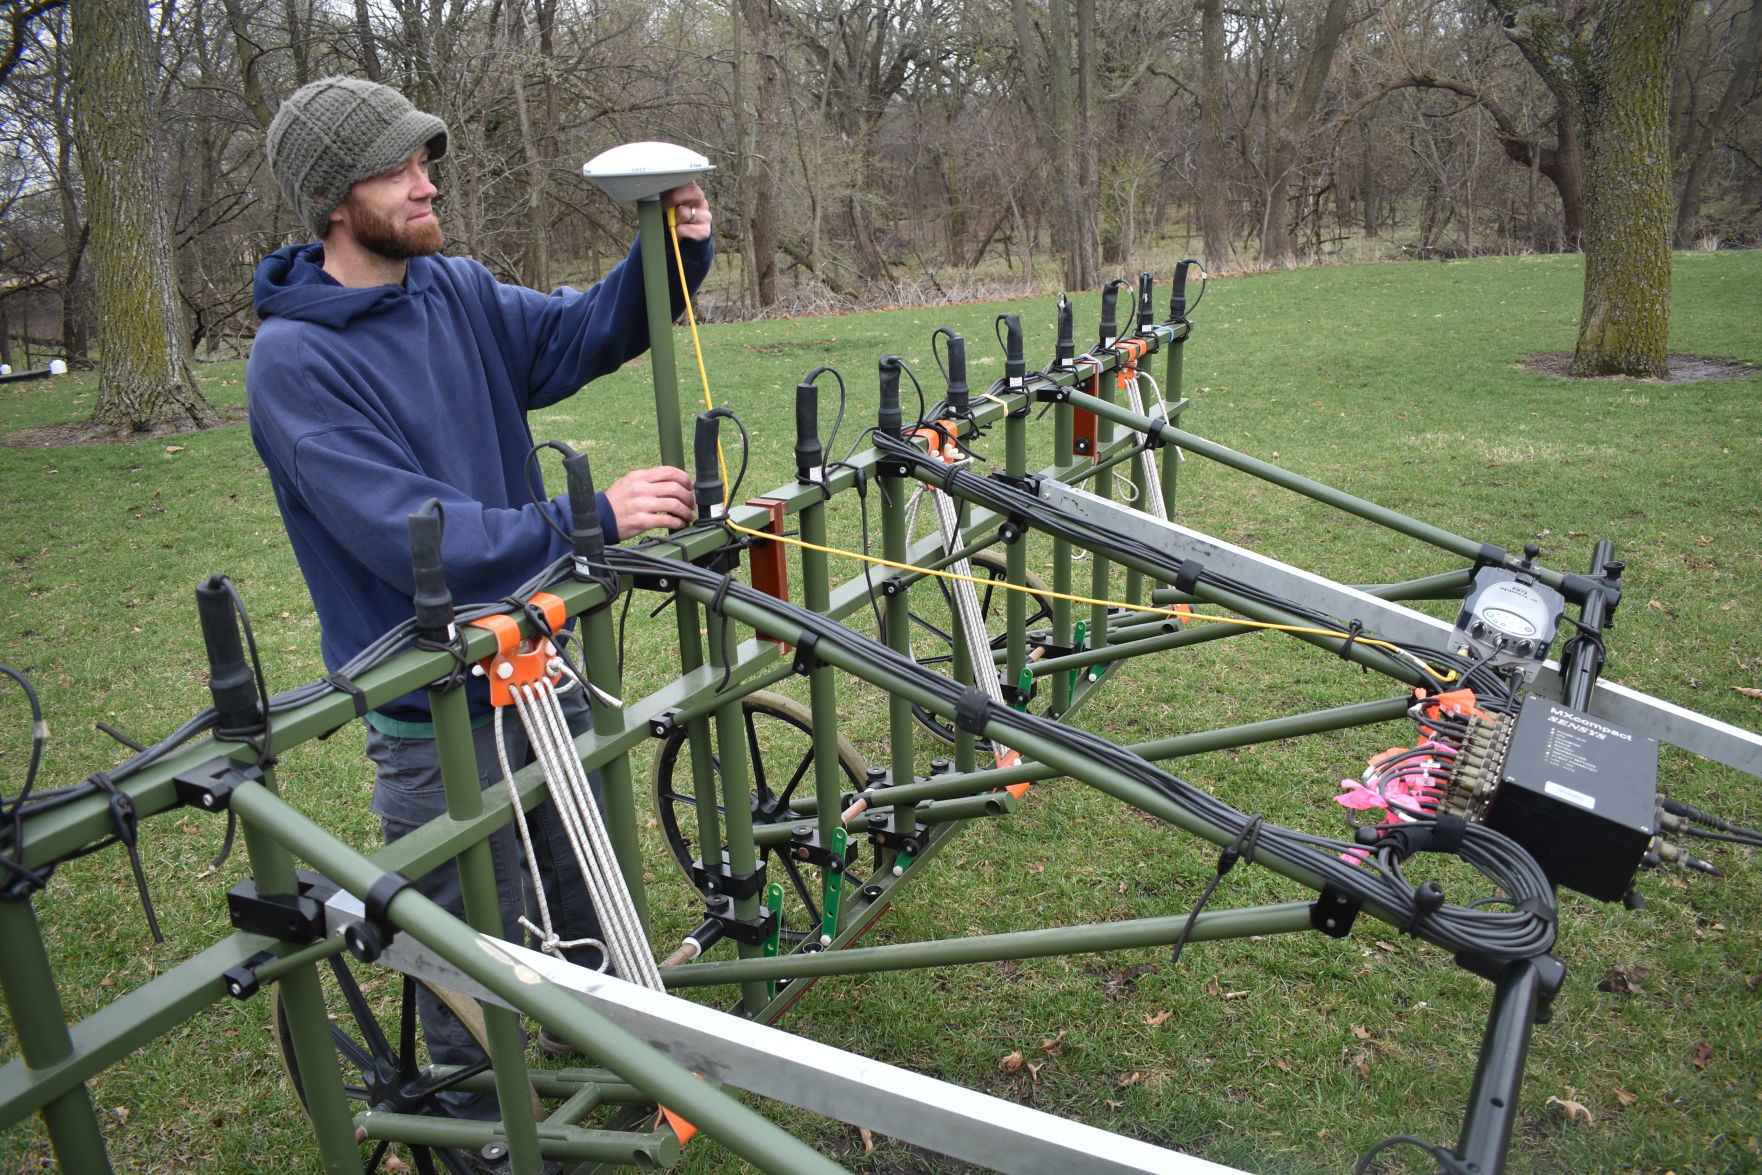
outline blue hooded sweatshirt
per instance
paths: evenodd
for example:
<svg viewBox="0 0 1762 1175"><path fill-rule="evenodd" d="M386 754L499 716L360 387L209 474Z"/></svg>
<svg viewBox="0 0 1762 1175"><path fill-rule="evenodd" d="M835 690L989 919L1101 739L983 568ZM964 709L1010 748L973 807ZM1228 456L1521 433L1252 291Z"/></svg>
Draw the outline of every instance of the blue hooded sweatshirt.
<svg viewBox="0 0 1762 1175"><path fill-rule="evenodd" d="M582 385L646 351L649 341L638 240L628 257L586 292L562 288L549 295L498 282L475 261L438 255L411 259L404 285L345 288L324 272L322 243L287 246L266 258L255 273L255 305L261 320L247 368L250 427L322 626L322 655L333 672L414 612L406 517L434 497L444 509L443 561L453 598L460 604L498 600L563 553L570 515L567 494L535 505L526 481L526 456L533 442L525 414L572 396ZM381 708L379 714L402 723L428 720L426 696L417 691ZM708 271L711 244L686 240L682 249L688 279L694 289ZM597 507L609 540L616 540L615 519L602 493ZM473 684L472 711L489 708L483 685ZM673 313L683 309L683 295L673 282Z"/></svg>

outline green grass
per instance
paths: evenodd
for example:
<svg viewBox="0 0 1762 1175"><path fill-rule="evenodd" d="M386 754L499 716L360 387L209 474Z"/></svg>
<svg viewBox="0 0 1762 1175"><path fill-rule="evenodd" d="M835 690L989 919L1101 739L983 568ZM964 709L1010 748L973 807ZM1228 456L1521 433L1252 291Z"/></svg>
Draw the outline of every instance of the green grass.
<svg viewBox="0 0 1762 1175"><path fill-rule="evenodd" d="M1762 727L1762 652L1754 617L1762 602L1762 379L1671 385L1558 379L1514 367L1528 353L1571 349L1583 269L1574 257L1533 257L1316 269L1214 281L1198 311L1186 362L1187 426L1206 436L1457 532L1515 549L1536 541L1550 564L1579 570L1597 538L1612 538L1629 566L1609 677L1743 727ZM1488 990L1434 949L1370 923L1343 942L1299 938L1190 947L1177 970L1157 951L820 982L785 1026L890 1062L1259 1172L1342 1171L1369 1145L1394 1132L1453 1142L1478 1043ZM236 425L188 437L108 446L0 449L0 658L32 677L53 727L42 784L72 783L124 755L93 727L100 720L146 742L207 703L190 588L213 570L232 574L249 606L275 690L317 677L316 623L245 428ZM1552 1022L1534 1035L1510 1171L1756 1172L1762 1103L1762 869L1747 851L1712 849L1725 878L1648 875L1640 911L1565 896L1559 953L1571 970ZM1015 818L966 829L875 933L886 942L1188 910L1208 877L1216 853L1067 780L1034 788ZM119 1171L315 1171L259 1001L219 1004L92 1083ZM739 414L753 437L748 497L790 476L793 384L815 364L836 363L852 391L842 450L872 414L875 358L896 351L934 386L929 331L945 324L967 336L977 386L1000 373L990 322L1001 310L1023 315L1031 358L1051 353L1051 299L703 328L716 399ZM217 822L174 811L148 823L141 846L169 943L149 940L122 854L112 850L62 867L37 903L73 1019L221 937L225 888L243 876L242 855L211 873ZM1127 664L1080 723L1125 742L1383 695L1388 685L1309 649L1257 635ZM1218 467L1189 460L1180 476L1181 521L1351 583L1445 571L1451 559ZM1410 732L1392 725L1196 758L1176 770L1239 806L1289 825L1339 834L1336 781ZM1677 253L1672 349L1762 362L1762 253ZM654 460L647 364L638 363L538 418L534 432L584 446L602 475ZM285 757L284 792L354 844L376 843L359 735L348 732ZM949 1171L952 1165L839 1125L778 1109L779 1118L860 1172ZM1662 781L1672 794L1752 826L1762 822L1756 780L1672 753ZM89 410L94 378L0 388L0 434L75 421ZM660 942L694 922L690 896L658 842L646 847ZM629 697L665 680L672 620L639 623L632 620ZM841 689L842 728L873 761L883 756L878 697L849 681ZM0 719L0 789L15 793L28 747L23 699L7 689L11 718ZM1304 896L1263 870L1233 871L1213 904L1249 904ZM48 1147L29 1122L0 1134L0 1172L41 1170ZM242 402L242 363L203 366L204 389L218 405ZM693 1143L681 1170L703 1174L745 1169L713 1143ZM1078 298L1079 342L1091 337L1097 298ZM0 1020L0 1056L15 1052L10 1020ZM841 501L841 535L854 542L854 510ZM1413 1151L1387 1169L1425 1170ZM1016 1050L1038 1069L999 1067Z"/></svg>

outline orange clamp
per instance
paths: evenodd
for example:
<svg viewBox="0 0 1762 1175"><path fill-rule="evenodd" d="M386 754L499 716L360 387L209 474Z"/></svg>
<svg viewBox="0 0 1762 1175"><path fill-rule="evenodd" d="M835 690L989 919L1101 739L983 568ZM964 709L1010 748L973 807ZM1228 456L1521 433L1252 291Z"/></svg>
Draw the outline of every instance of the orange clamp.
<svg viewBox="0 0 1762 1175"><path fill-rule="evenodd" d="M515 702L513 687L534 685L542 679L554 683L560 679L560 673L552 673L549 666L556 656L554 647L546 636L522 639L517 621L509 614L497 614L469 622L496 634L497 652L477 663L490 682L492 704L498 708ZM566 618L566 609L561 599L549 593L540 593L531 601L542 609L553 630L561 626Z"/></svg>

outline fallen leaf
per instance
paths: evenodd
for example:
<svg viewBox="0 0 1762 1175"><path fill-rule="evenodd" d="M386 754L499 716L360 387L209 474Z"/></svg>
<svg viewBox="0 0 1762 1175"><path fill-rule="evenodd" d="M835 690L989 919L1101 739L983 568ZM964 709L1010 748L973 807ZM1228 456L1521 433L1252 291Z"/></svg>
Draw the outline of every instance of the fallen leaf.
<svg viewBox="0 0 1762 1175"><path fill-rule="evenodd" d="M1394 944L1384 940L1377 940L1375 944L1378 948L1386 952L1393 953L1397 953L1400 949Z"/></svg>
<svg viewBox="0 0 1762 1175"><path fill-rule="evenodd" d="M1705 1069L1713 1056L1713 1050L1709 1044L1703 1042L1696 1045L1689 1056L1691 1061L1698 1069Z"/></svg>
<svg viewBox="0 0 1762 1175"><path fill-rule="evenodd" d="M1762 689L1751 687L1740 687L1732 687L1742 695L1753 698L1762 698Z"/></svg>
<svg viewBox="0 0 1762 1175"><path fill-rule="evenodd" d="M1139 975L1157 970L1157 964L1140 964L1112 973L1102 986L1102 994L1108 998L1119 999L1126 998L1134 990L1136 979Z"/></svg>
<svg viewBox="0 0 1762 1175"><path fill-rule="evenodd" d="M872 1132L867 1128L859 1127L859 1133L862 1140L864 1149L863 1153L868 1154L873 1153L874 1147L874 1141Z"/></svg>
<svg viewBox="0 0 1762 1175"><path fill-rule="evenodd" d="M129 1107L120 1105L113 1108L112 1112L116 1121L120 1126L127 1123L130 1113Z"/></svg>
<svg viewBox="0 0 1762 1175"><path fill-rule="evenodd" d="M1062 1030L1054 1037L1043 1040L1038 1047L1041 1051L1056 1055L1062 1052L1063 1041L1068 1030Z"/></svg>
<svg viewBox="0 0 1762 1175"><path fill-rule="evenodd" d="M165 446L164 451L169 454L174 454L184 450L184 446L178 445L168 445L170 446Z"/></svg>
<svg viewBox="0 0 1762 1175"><path fill-rule="evenodd" d="M1551 1096L1546 1099L1545 1104L1558 1107L1563 1115L1570 1121L1575 1121L1581 1118L1588 1124L1594 1120L1592 1115L1588 1108L1578 1101Z"/></svg>
<svg viewBox="0 0 1762 1175"><path fill-rule="evenodd" d="M1028 865L1025 870L1031 874L1042 874L1045 870L1045 864L1037 862Z"/></svg>
<svg viewBox="0 0 1762 1175"><path fill-rule="evenodd" d="M1014 1050L999 1061L999 1069L1006 1073L1015 1073L1023 1066L1025 1058L1021 1050Z"/></svg>
<svg viewBox="0 0 1762 1175"><path fill-rule="evenodd" d="M1611 1090L1620 1104L1624 1107L1632 1106L1637 1100L1637 1095L1618 1087Z"/></svg>
<svg viewBox="0 0 1762 1175"><path fill-rule="evenodd" d="M411 1170L410 1165L396 1155L387 1155L381 1162L380 1169L390 1175L407 1175Z"/></svg>
<svg viewBox="0 0 1762 1175"><path fill-rule="evenodd" d="M1371 1031L1359 1025L1352 1025L1351 1030L1356 1037L1362 1040L1366 1040L1371 1039L1373 1035Z"/></svg>
<svg viewBox="0 0 1762 1175"><path fill-rule="evenodd" d="M1292 1068L1289 1062L1283 1058L1274 1058L1273 1063L1282 1071L1288 1074L1292 1072Z"/></svg>
<svg viewBox="0 0 1762 1175"><path fill-rule="evenodd" d="M1147 1026L1154 1027L1159 1027L1170 1019L1173 1015L1172 1010L1165 1010L1145 1017L1144 1022Z"/></svg>
<svg viewBox="0 0 1762 1175"><path fill-rule="evenodd" d="M1206 988L1208 994L1214 997L1218 996L1221 992L1221 988L1216 978L1214 977L1208 980Z"/></svg>
<svg viewBox="0 0 1762 1175"><path fill-rule="evenodd" d="M1351 1063L1357 1070L1362 1078L1368 1081L1370 1077L1368 1069L1369 1054L1360 1051L1351 1058Z"/></svg>

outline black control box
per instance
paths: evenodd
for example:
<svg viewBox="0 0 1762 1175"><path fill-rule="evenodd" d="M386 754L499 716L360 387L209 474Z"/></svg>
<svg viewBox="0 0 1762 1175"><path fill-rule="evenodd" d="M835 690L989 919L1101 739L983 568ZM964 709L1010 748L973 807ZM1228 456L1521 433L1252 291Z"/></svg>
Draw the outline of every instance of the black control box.
<svg viewBox="0 0 1762 1175"><path fill-rule="evenodd" d="M1624 897L1655 833L1658 742L1604 720L1532 694L1522 702L1498 786L1485 823L1515 840L1535 857L1552 882L1605 901Z"/></svg>

